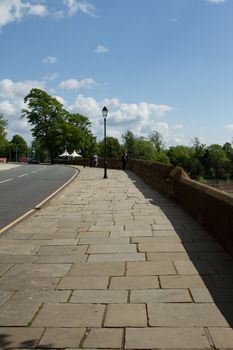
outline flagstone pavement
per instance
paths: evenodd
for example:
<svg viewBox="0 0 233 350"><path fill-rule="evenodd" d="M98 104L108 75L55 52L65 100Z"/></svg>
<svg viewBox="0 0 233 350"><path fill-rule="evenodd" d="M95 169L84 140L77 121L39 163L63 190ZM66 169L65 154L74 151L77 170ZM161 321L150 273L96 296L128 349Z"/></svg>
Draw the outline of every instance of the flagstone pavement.
<svg viewBox="0 0 233 350"><path fill-rule="evenodd" d="M178 207L161 195L154 191L132 172L116 170L108 170L108 178L103 180L103 169L81 167L80 175L44 207L0 237L0 349L7 349L143 349L233 349L233 259L193 220Z"/></svg>

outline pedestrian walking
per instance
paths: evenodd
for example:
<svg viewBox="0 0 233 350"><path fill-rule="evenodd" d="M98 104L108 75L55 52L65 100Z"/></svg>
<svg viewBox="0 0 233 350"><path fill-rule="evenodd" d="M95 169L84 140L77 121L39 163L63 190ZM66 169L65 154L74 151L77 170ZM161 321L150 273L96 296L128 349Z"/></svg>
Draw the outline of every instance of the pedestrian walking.
<svg viewBox="0 0 233 350"><path fill-rule="evenodd" d="M127 169L128 156L126 152L123 153L125 154L123 154L121 159L122 161L122 169L125 170Z"/></svg>

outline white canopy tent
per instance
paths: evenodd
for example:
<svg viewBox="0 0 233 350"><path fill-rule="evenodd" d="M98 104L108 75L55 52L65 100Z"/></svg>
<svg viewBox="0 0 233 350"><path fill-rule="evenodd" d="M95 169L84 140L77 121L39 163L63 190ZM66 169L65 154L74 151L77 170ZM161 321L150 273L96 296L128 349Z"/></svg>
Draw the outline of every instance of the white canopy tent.
<svg viewBox="0 0 233 350"><path fill-rule="evenodd" d="M70 155L67 151L66 149L60 156L59 154L59 157L63 157L70 156Z"/></svg>
<svg viewBox="0 0 233 350"><path fill-rule="evenodd" d="M81 158L82 156L75 151L73 151L72 154L70 154L71 157L76 158Z"/></svg>

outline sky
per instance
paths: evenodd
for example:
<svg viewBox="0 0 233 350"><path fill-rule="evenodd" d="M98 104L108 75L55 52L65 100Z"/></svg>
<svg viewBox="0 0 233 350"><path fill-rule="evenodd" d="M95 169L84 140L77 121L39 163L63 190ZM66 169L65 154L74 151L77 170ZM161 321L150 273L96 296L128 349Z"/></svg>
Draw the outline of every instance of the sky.
<svg viewBox="0 0 233 350"><path fill-rule="evenodd" d="M148 137L152 132L157 131L161 134L167 147L179 145L191 145L193 137L198 137L202 143L209 145L214 143L223 144L233 139L233 0L66 0L0 0L0 112L8 122L7 137L10 141L13 135L18 134L25 138L29 145L32 139L31 132L27 120L21 118L21 110L24 106L23 98L34 88L40 88L58 99L69 112L82 114L88 117L92 124L92 131L99 141L103 139L103 125L102 108L106 105L109 111L107 119L107 136L116 137L122 143L121 136L129 129L136 136Z"/></svg>

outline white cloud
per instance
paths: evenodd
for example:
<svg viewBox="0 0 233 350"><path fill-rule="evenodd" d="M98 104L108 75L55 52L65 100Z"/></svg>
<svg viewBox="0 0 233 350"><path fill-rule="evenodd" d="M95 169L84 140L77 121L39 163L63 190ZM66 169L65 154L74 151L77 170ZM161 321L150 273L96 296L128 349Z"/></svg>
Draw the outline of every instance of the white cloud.
<svg viewBox="0 0 233 350"><path fill-rule="evenodd" d="M75 113L78 112L87 116L93 119L93 118L97 118L101 116L101 107L99 103L92 97L85 97L82 95L78 95L73 105L70 105L69 108L71 111Z"/></svg>
<svg viewBox="0 0 233 350"><path fill-rule="evenodd" d="M25 105L22 98L15 98L11 101L7 100L0 102L0 113L2 113L5 119L7 119L8 123L7 130L7 139L10 140L12 139L13 135L18 134L25 138L29 145L32 139L30 128L31 128L29 124L28 123L26 118L21 119L21 111L25 106Z"/></svg>
<svg viewBox="0 0 233 350"><path fill-rule="evenodd" d="M59 101L63 106L67 104L66 103L65 99L64 99L60 96L54 95L56 96L52 96L58 100L56 101Z"/></svg>
<svg viewBox="0 0 233 350"><path fill-rule="evenodd" d="M83 13L94 17L96 16L95 11L95 7L91 4L85 1L80 2L76 0L63 0L63 4L67 6L68 8L68 16L70 17L74 15L79 11Z"/></svg>
<svg viewBox="0 0 233 350"><path fill-rule="evenodd" d="M8 117L14 115L15 111L15 109L11 103L10 104L9 100L5 100L0 103L0 114L1 112L4 116Z"/></svg>
<svg viewBox="0 0 233 350"><path fill-rule="evenodd" d="M102 45L97 45L96 50L95 48L94 52L100 54L108 53L109 51L110 50Z"/></svg>
<svg viewBox="0 0 233 350"><path fill-rule="evenodd" d="M136 136L147 136L153 130L151 125L155 125L155 120L157 120L169 112L173 111L175 109L168 105L150 104L143 102L137 104L135 103L129 104L123 103L117 98L109 99L105 99L102 101L97 101L92 97L86 97L82 95L78 95L73 105L69 105L69 110L74 113L80 113L89 117L91 121L94 134L101 139L103 131L103 125L102 108L106 105L109 111L107 119L107 127L109 135L116 137L120 140L122 134L129 130L131 130ZM161 130L165 133L167 123L158 123L159 130Z"/></svg>
<svg viewBox="0 0 233 350"><path fill-rule="evenodd" d="M0 3L0 27L2 27L12 22L19 21L23 19L23 17L31 15L43 17L47 15L48 13L47 9L44 5L40 4L36 4L36 5L31 2L27 1L27 2L20 0L1 0Z"/></svg>
<svg viewBox="0 0 233 350"><path fill-rule="evenodd" d="M96 12L95 7L91 4L85 1L81 2L78 2L78 9L79 11L91 16L96 17L96 13L94 12Z"/></svg>
<svg viewBox="0 0 233 350"><path fill-rule="evenodd" d="M28 4L28 13L26 14L30 15L34 15L44 17L48 14L48 12L45 6L40 4L36 5L32 5Z"/></svg>
<svg viewBox="0 0 233 350"><path fill-rule="evenodd" d="M82 88L88 88L92 87L97 84L96 83L93 79L89 78L78 81L79 80L74 79L69 79L61 82L59 85L60 88L68 90L74 90Z"/></svg>
<svg viewBox="0 0 233 350"><path fill-rule="evenodd" d="M43 63L48 64L54 64L58 62L56 61L58 61L56 57L52 56L48 56L43 59L42 60Z"/></svg>
<svg viewBox="0 0 233 350"><path fill-rule="evenodd" d="M227 0L207 0L207 2L211 4L216 4L223 3Z"/></svg>
<svg viewBox="0 0 233 350"><path fill-rule="evenodd" d="M52 73L54 74L44 76L42 79L48 81L52 81L57 79L59 75L58 73Z"/></svg>
<svg viewBox="0 0 233 350"><path fill-rule="evenodd" d="M32 88L42 88L43 90L45 83L42 81L30 81L16 82L16 83L9 79L4 79L0 81L0 97L2 97L8 99L14 99L17 97L23 97L27 94L29 93Z"/></svg>
<svg viewBox="0 0 233 350"><path fill-rule="evenodd" d="M74 15L78 12L80 12L93 17L97 17L96 14L96 10L94 6L86 1L70 0L59 0L65 6L64 10L57 7L49 7L51 1L39 0L0 0L0 28L17 21L22 21L25 17L32 16L37 16L41 17L50 16L56 20L64 18L66 16L70 17Z"/></svg>
<svg viewBox="0 0 233 350"><path fill-rule="evenodd" d="M68 8L68 16L73 16L78 10L78 4L76 0L63 0L64 6L65 4Z"/></svg>
<svg viewBox="0 0 233 350"><path fill-rule="evenodd" d="M229 125L225 125L224 128L229 131L233 131L233 124L227 124Z"/></svg>

